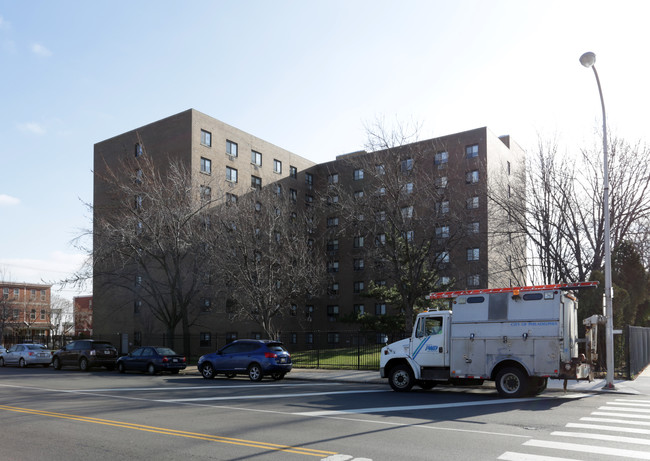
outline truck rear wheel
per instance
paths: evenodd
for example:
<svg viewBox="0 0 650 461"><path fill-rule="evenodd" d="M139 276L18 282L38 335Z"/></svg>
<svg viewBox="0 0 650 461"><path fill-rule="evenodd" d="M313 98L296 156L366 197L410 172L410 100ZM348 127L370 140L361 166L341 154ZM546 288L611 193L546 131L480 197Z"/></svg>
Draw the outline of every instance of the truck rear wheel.
<svg viewBox="0 0 650 461"><path fill-rule="evenodd" d="M413 387L414 383L414 377L411 368L406 364L400 364L392 368L389 375L389 383L392 389L399 392L404 392L408 391Z"/></svg>
<svg viewBox="0 0 650 461"><path fill-rule="evenodd" d="M536 377L531 377L529 393L532 395L537 395L543 392L547 388L548 378Z"/></svg>
<svg viewBox="0 0 650 461"><path fill-rule="evenodd" d="M495 383L497 391L502 397L511 398L517 398L527 395L529 387L529 378L526 373L519 368L513 367L507 367L502 369L497 373Z"/></svg>

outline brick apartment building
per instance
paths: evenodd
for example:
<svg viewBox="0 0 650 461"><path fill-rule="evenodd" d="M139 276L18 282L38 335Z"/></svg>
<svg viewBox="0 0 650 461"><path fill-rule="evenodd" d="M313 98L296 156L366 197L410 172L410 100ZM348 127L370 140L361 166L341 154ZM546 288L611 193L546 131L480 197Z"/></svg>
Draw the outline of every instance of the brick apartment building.
<svg viewBox="0 0 650 461"><path fill-rule="evenodd" d="M488 200L490 188L523 187L515 182L524 161L524 152L507 136L497 137L485 127L403 146L396 152L359 152L339 156L332 162L317 164L192 109L183 112L96 144L93 152L96 176L109 168L115 168L122 158L147 154L163 169L172 158L185 162L197 181L226 192L223 200L242 196L257 188L279 183L296 198L297 206L308 206L320 197L327 197L333 185L351 196L375 193L376 184L370 179L369 166L382 167L380 159L399 155L407 171L415 160L407 152L418 151L418 168L427 174L429 188L436 191L436 201L419 205L415 213L435 213L454 215L462 220L438 226L441 283L450 284L459 289L524 283L525 247L522 240L508 231L507 217ZM340 320L347 314L361 311L375 316L393 312L392 307L363 296L363 287L382 278L381 270L367 261L367 246L344 221L349 218L332 212L311 237L326 241L328 268L332 268L325 294L319 298L300 300L287 308L289 315L283 317L283 332L291 332L287 342L299 344L312 342L314 331L329 332L328 341L336 343L341 332L355 327ZM164 331L156 322L139 310L132 293L107 287L95 276L93 291L93 334L118 340L116 335L129 335L130 344L145 342ZM215 296L211 308L193 328L200 352L214 349L216 336L229 339L260 336L259 327L248 322L231 322L228 318L227 298ZM104 183L96 179L94 187L95 221L115 204ZM445 248L447 234L460 235L464 235L453 247ZM422 185L413 193L423 193ZM339 200L339 196L330 196L328 200Z"/></svg>
<svg viewBox="0 0 650 461"><path fill-rule="evenodd" d="M50 338L51 328L51 285L8 282L0 282L0 327L2 329L4 346L20 342L30 342L47 344Z"/></svg>

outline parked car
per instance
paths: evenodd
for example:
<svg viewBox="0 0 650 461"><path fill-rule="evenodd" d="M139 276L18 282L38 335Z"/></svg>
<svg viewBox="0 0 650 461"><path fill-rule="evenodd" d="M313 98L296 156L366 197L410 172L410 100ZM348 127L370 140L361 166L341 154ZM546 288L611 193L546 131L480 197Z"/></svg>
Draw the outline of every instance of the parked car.
<svg viewBox="0 0 650 461"><path fill-rule="evenodd" d="M77 367L82 371L87 371L94 367L98 367L102 366L109 370L113 370L118 356L117 350L109 341L87 340L78 340L72 342L53 353L52 363L54 370L59 370L64 366L73 366Z"/></svg>
<svg viewBox="0 0 650 461"><path fill-rule="evenodd" d="M1 354L7 351L7 349L3 346L5 345L0 345L0 354Z"/></svg>
<svg viewBox="0 0 650 461"><path fill-rule="evenodd" d="M247 374L251 381L259 381L265 376L270 376L276 380L282 379L292 368L291 356L280 341L264 340L235 340L214 353L206 354L200 357L197 366L202 375L206 379L213 379L217 374L222 373L229 378L233 377L237 374Z"/></svg>
<svg viewBox="0 0 650 461"><path fill-rule="evenodd" d="M25 367L31 365L40 365L44 367L49 367L52 359L52 351L46 348L46 346L35 344L17 344L10 347L10 349L0 354L0 366L11 365L17 365L20 367Z"/></svg>
<svg viewBox="0 0 650 461"><path fill-rule="evenodd" d="M137 371L145 371L150 374L167 371L176 374L181 370L186 369L186 358L182 355L178 354L168 347L161 347L147 346L138 348L127 355L118 358L116 363L118 371L121 373L132 370Z"/></svg>

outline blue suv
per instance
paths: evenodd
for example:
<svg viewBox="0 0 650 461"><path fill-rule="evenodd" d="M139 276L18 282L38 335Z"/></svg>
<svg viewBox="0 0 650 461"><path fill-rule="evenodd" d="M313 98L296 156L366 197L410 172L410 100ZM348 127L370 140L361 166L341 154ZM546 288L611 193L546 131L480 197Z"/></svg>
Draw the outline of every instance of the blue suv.
<svg viewBox="0 0 650 461"><path fill-rule="evenodd" d="M281 380L292 368L291 356L282 343L278 341L266 340L236 340L213 353L206 354L200 357L197 366L204 379L211 379L220 373L224 374L227 378L231 378L238 374L247 374L251 381L260 381L265 376L270 376L275 380Z"/></svg>

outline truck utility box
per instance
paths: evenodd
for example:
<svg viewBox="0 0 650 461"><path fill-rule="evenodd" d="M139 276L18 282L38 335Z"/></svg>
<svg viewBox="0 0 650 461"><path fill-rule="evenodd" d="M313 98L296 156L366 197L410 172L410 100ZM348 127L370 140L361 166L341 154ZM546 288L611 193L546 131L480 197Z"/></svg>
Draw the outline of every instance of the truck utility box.
<svg viewBox="0 0 650 461"><path fill-rule="evenodd" d="M397 391L408 391L415 383L427 390L439 383L482 384L484 380L494 380L498 391L502 396L517 397L539 393L545 390L548 378L563 379L591 379L592 358L579 353L578 344L577 301L572 291L577 289L596 286L598 282L583 282L575 284L564 284L432 293L429 299L450 299L451 310L427 311L417 316L411 337L386 346L381 350L380 375L388 379L392 388ZM588 355L595 351L595 345L586 342Z"/></svg>

